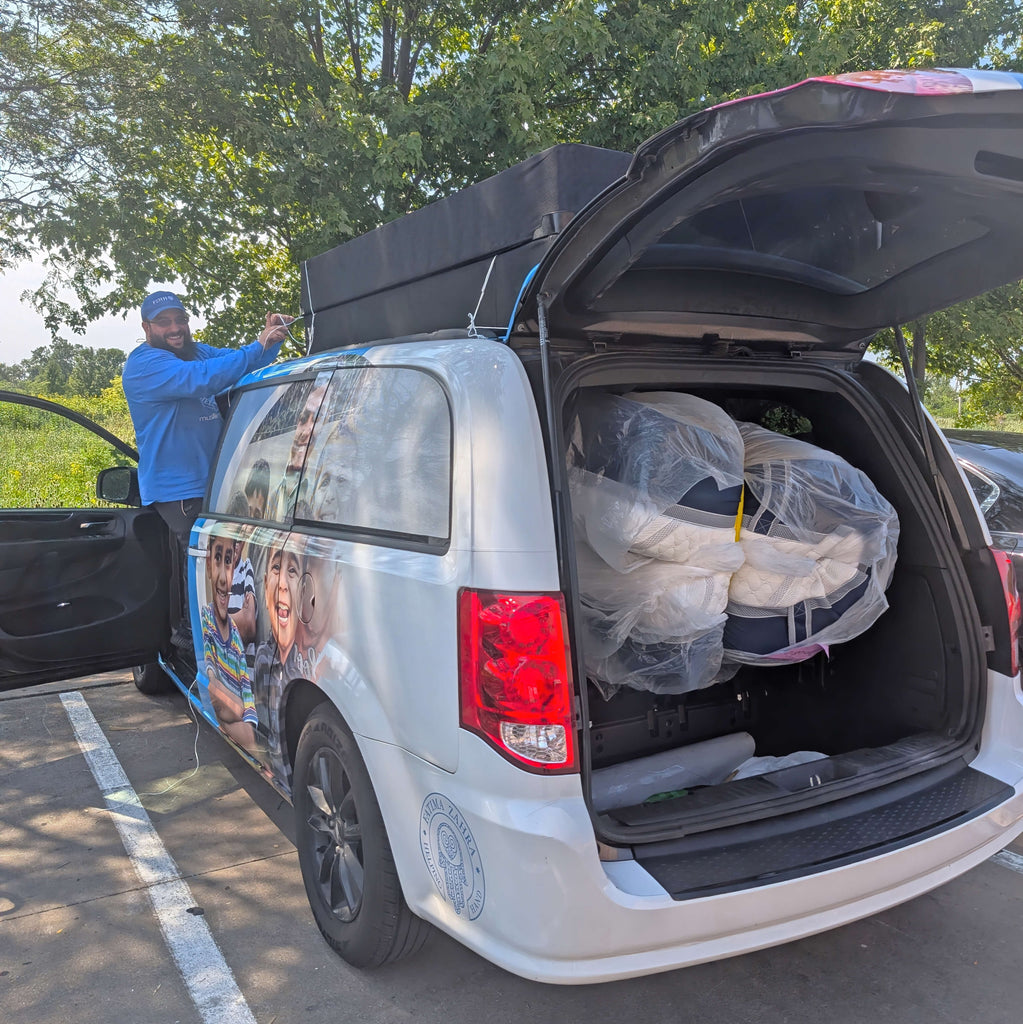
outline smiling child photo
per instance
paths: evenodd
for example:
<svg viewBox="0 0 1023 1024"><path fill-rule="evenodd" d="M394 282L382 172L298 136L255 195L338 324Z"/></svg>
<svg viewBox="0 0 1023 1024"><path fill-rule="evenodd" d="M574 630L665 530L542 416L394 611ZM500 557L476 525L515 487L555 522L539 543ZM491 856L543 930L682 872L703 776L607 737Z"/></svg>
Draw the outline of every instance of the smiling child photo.
<svg viewBox="0 0 1023 1024"><path fill-rule="evenodd" d="M234 566L237 549L233 538L210 533L206 562L206 577L210 603L202 607L200 613L209 696L220 727L227 736L244 747L251 748L255 745L255 726L258 722L243 640L228 611L234 577Z"/></svg>

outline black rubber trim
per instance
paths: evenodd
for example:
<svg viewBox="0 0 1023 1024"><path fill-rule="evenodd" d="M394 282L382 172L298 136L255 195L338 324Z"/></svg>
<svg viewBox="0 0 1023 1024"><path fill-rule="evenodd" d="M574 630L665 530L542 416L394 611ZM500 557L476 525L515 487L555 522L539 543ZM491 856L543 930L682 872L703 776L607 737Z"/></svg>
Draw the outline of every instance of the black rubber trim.
<svg viewBox="0 0 1023 1024"><path fill-rule="evenodd" d="M862 798L840 801L809 811L634 849L637 861L678 901L755 887L838 867L895 850L940 833L988 811L1013 796L1014 788L966 766L960 761L905 782L870 792L872 806L865 807Z"/></svg>

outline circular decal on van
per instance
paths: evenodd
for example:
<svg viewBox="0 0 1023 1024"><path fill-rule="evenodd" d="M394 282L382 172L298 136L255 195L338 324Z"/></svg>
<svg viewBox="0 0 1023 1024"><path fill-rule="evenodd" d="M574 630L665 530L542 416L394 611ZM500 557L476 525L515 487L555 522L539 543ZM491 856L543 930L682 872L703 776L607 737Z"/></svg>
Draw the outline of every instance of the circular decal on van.
<svg viewBox="0 0 1023 1024"><path fill-rule="evenodd" d="M482 912L485 901L485 882L480 855L471 830L456 806L442 794L432 792L424 800L421 813L420 839L423 856L438 889L459 915L466 914L469 920L475 920Z"/></svg>

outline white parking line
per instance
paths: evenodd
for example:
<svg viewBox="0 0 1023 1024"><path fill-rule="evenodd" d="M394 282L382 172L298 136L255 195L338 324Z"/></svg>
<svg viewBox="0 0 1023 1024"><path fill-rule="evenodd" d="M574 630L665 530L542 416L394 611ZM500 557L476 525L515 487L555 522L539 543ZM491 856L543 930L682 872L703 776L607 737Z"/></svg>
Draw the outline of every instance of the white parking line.
<svg viewBox="0 0 1023 1024"><path fill-rule="evenodd" d="M1023 855L1018 854L1008 850L1004 850L993 856L991 860L1020 873L1023 874Z"/></svg>
<svg viewBox="0 0 1023 1024"><path fill-rule="evenodd" d="M60 696L82 751L98 784L134 869L145 887L166 942L188 990L205 1024L257 1024L204 919L188 912L196 904L174 861L167 851L98 723L79 692L64 692Z"/></svg>

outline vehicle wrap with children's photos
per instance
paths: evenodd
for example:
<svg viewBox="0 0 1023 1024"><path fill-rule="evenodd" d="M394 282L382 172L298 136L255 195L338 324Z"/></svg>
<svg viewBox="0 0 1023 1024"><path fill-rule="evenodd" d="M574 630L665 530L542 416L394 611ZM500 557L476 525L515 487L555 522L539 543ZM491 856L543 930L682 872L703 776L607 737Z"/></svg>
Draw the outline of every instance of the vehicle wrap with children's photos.
<svg viewBox="0 0 1023 1024"><path fill-rule="evenodd" d="M299 678L317 685L325 670L340 678L350 669L342 647L343 625L338 602L340 573L338 562L318 539L271 528L253 528L244 524L209 521L200 524L199 551L207 570L195 573L200 641L198 681L200 699L208 717L282 787L290 789L288 761L281 730L281 704L287 684ZM260 605L266 629L244 637L235 621L246 599ZM234 616L227 610L232 583L234 587Z"/></svg>
<svg viewBox="0 0 1023 1024"><path fill-rule="evenodd" d="M234 454L220 463L212 485L209 518L198 520L193 537L195 598L192 605L200 697L205 714L283 790L290 793L290 757L282 727L282 709L288 687L298 679L319 686L328 674L335 685L359 685L345 633L350 624L342 606L342 572L355 543L368 541L382 558L391 544L422 551L443 551L449 539L451 450L450 412L445 391L431 375L410 369L381 369L352 365L251 389L238 395L222 448ZM384 464L387 473L371 471Z"/></svg>

